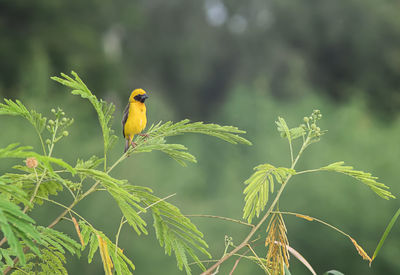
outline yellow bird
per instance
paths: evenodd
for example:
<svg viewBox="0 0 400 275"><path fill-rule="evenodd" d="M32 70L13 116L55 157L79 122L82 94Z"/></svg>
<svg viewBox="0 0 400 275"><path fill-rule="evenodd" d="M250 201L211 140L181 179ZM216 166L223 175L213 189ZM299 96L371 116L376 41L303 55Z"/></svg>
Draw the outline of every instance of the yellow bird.
<svg viewBox="0 0 400 275"><path fill-rule="evenodd" d="M133 142L134 134L140 134L142 130L146 127L147 120L146 115L146 107L144 103L148 96L143 89L136 89L132 91L132 92L129 98L129 102L126 107L124 111L122 122L123 131L123 135L126 140L124 154L128 149L131 143L133 148L137 145Z"/></svg>

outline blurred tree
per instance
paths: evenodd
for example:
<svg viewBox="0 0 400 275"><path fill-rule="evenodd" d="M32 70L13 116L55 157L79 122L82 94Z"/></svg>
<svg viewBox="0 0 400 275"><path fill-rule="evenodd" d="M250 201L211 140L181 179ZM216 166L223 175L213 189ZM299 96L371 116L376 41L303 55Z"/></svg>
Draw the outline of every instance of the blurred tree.
<svg viewBox="0 0 400 275"><path fill-rule="evenodd" d="M398 14L399 2L387 0L382 2L350 0L346 1L310 0L303 1L273 0L230 1L218 0L190 1L170 1L154 0L142 2L135 2L124 0L110 1L53 1L49 0L27 1L20 0L0 2L0 87L7 96L15 95L24 89L24 82L20 82L22 75L27 82L38 78L37 74L45 74L43 78L60 71L76 70L86 77L93 88L101 93L112 92L126 96L132 88L140 86L165 93L165 97L180 114L194 119L208 115L226 99L228 93L238 84L262 86L281 99L297 98L311 91L321 92L338 101L346 100L355 93L365 94L374 110L387 114L395 114L400 108L400 18ZM39 82L36 87L44 88Z"/></svg>

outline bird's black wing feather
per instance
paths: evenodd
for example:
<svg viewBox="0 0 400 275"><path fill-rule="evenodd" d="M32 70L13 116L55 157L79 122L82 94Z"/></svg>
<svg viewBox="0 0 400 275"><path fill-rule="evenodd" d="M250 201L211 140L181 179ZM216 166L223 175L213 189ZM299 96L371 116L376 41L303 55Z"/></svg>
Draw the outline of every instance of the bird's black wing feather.
<svg viewBox="0 0 400 275"><path fill-rule="evenodd" d="M122 121L122 132L124 137L125 137L124 128L125 125L129 114L129 109L130 103L128 103L124 111Z"/></svg>

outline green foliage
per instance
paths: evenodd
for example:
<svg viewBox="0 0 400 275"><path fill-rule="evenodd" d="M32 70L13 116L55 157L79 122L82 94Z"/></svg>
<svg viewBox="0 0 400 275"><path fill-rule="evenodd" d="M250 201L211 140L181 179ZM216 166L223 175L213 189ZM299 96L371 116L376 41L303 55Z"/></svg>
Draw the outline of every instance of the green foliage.
<svg viewBox="0 0 400 275"><path fill-rule="evenodd" d="M34 127L37 132L40 133L44 130L46 123L47 118L42 116L39 112L38 114L35 110L28 111L28 109L18 100L14 101L6 99L4 99L4 100L6 104L0 103L0 115L4 115L4 114L8 115L19 116L23 117L29 121Z"/></svg>
<svg viewBox="0 0 400 275"><path fill-rule="evenodd" d="M274 122L277 124L277 129L280 133L282 137L287 137L289 141L290 142L295 139L302 137L306 134L304 127L301 127L301 126L289 129L289 128L284 119L280 117L278 117L278 121Z"/></svg>
<svg viewBox="0 0 400 275"><path fill-rule="evenodd" d="M225 251L223 256L205 272L205 274L218 273L219 266L232 256L240 256L231 272L235 269L240 258L246 258L252 260L268 273L274 274L289 273L288 268L284 273L284 267L289 267L289 249L293 255L301 255L289 246L286 226L282 214L292 214L300 218L311 221L315 220L330 227L350 239L361 257L371 263L372 260L361 246L349 235L327 223L309 216L295 213L279 211L280 198L285 188L290 180L301 174L322 171L334 171L348 175L368 185L372 190L383 198L388 199L395 197L387 190L387 186L376 181L377 178L368 173L355 170L350 166L344 166L342 161L320 168L296 172L295 167L305 150L312 144L319 141L321 136L327 132L319 128L318 123L322 116L319 110L314 110L311 115L303 118L304 124L290 129L284 118L278 117L277 130L283 138L287 139L290 149L290 167L276 167L268 163L254 167L255 172L245 182L245 201L243 218L247 220L251 229L240 244L233 246L232 251ZM261 259L252 248L253 244L261 238L265 238L265 244L267 251L267 257ZM280 183L277 193L267 211L263 211L268 203L269 192L274 193L274 181ZM396 220L400 214L396 214L393 218L384 234L383 241ZM297 153L294 148L292 142L297 139L303 141ZM266 236L255 236L259 229L266 227ZM243 224L243 222L223 217L206 215L204 216L219 218ZM262 216L255 224L251 224L255 216ZM299 260L309 269L308 261ZM245 253L241 254L243 248L250 248ZM254 256L245 256L250 250ZM382 242L380 242L377 249L379 250ZM265 226L267 219L270 223ZM275 219L278 214L280 219Z"/></svg>
<svg viewBox="0 0 400 275"><path fill-rule="evenodd" d="M211 255L207 252L208 245L203 239L203 235L191 221L181 213L177 207L151 194L151 189L137 186L127 185L126 188L133 194L140 198L142 203L151 209L153 215L154 223L153 223L160 245L165 248L165 253L171 255L172 250L174 252L177 261L178 267L181 271L184 266L187 273L191 275L191 271L186 253L189 255L200 268L204 269L204 266L195 252L194 249L199 251L206 256L211 258Z"/></svg>
<svg viewBox="0 0 400 275"><path fill-rule="evenodd" d="M34 157L49 171L53 172L53 168L51 164L52 163L56 164L65 169L69 171L70 173L75 174L75 171L73 167L61 159L47 156L44 156L32 151L32 147L26 146L18 147L19 143L13 143L4 148L0 148L0 158L25 158Z"/></svg>
<svg viewBox="0 0 400 275"><path fill-rule="evenodd" d="M64 265L66 263L66 259L63 253L56 248L49 246L40 250L41 254L39 257L31 253L27 253L26 255L28 263L22 267L18 268L17 270L12 273L12 275L27 275L25 274L34 275L46 275L50 274L59 275L67 275L68 273Z"/></svg>
<svg viewBox="0 0 400 275"><path fill-rule="evenodd" d="M138 215L137 211L147 211L138 204L139 198L130 193L126 190L124 185L125 181L118 180L113 178L106 173L93 169L85 169L81 168L77 170L80 175L90 177L97 181L106 188L106 189L113 197L117 203L128 222L140 236L140 232L147 234L146 226L146 222Z"/></svg>
<svg viewBox="0 0 400 275"><path fill-rule="evenodd" d="M109 256L110 256L115 269L115 273L118 274L124 275L128 274L132 274L132 271L135 270L135 267L131 260L124 255L122 250L119 248L111 241L101 232L88 225L84 222L80 221L79 225L82 229L81 233L83 237L84 245L81 249L85 249L89 244L89 249L88 262L90 263L92 260L94 255L99 248L99 240L98 236L100 236L105 242L107 246Z"/></svg>
<svg viewBox="0 0 400 275"><path fill-rule="evenodd" d="M400 208L399 208L390 221L385 230L374 252L372 258L372 260L374 260L378 254L390 232L395 223L400 215Z"/></svg>
<svg viewBox="0 0 400 275"><path fill-rule="evenodd" d="M157 124L150 127L147 133L149 137L146 139L138 137L139 140L138 145L133 152L134 153L150 152L154 150L162 151L182 165L185 166L187 161L192 162L196 162L196 158L190 153L186 152L187 148L180 144L166 144L165 138L171 136L181 135L185 133L197 133L216 137L233 144L241 143L242 144L251 145L251 142L244 138L238 135L246 132L241 130L236 127L230 126L222 126L215 124L205 124L201 122L188 123L191 121L186 119L176 123L169 121L163 124L160 122ZM128 154L132 153L132 148L128 153Z"/></svg>
<svg viewBox="0 0 400 275"><path fill-rule="evenodd" d="M52 77L52 79L64 85L73 89L71 94L79 95L83 98L88 99L93 106L96 111L98 115L99 122L102 130L104 143L104 154L106 155L115 143L118 138L113 134L114 132L111 127L111 124L115 107L112 103L108 103L102 99L98 100L96 96L92 94L92 93L83 82L76 73L72 71L71 73L75 79L73 79L67 75L62 73L61 75L63 78L56 77Z"/></svg>
<svg viewBox="0 0 400 275"><path fill-rule="evenodd" d="M23 249L24 245L28 246L35 254L40 255L40 252L35 242L41 243L41 238L39 233L34 226L35 221L23 212L21 210L16 204L10 202L4 198L0 197L0 226L5 238L6 238L11 250L13 255L15 255L20 258L21 263L24 264L26 263L25 256Z"/></svg>
<svg viewBox="0 0 400 275"><path fill-rule="evenodd" d="M247 186L243 192L246 196L245 197L245 202L243 218L248 220L249 223L251 223L254 216L259 217L260 214L264 209L268 201L269 196L269 192L274 193L274 178L279 184L284 184L287 179L289 175L293 175L296 173L293 169L282 167L275 167L269 164L263 164L255 167L256 172L253 173L251 177L244 182Z"/></svg>
<svg viewBox="0 0 400 275"><path fill-rule="evenodd" d="M41 237L44 243L44 246L48 247L53 247L53 251L55 248L59 252L63 254L65 254L65 250L69 251L72 255L76 255L80 256L81 246L81 245L67 235L62 232L53 229L40 226L39 225L38 229L41 234Z"/></svg>
<svg viewBox="0 0 400 275"><path fill-rule="evenodd" d="M5 198L9 200L18 203L16 204L22 203L25 205L29 205L30 203L28 199L27 198L27 194L19 187L13 184L13 180L12 180L6 176L1 176L0 179L0 192L4 197Z"/></svg>
<svg viewBox="0 0 400 275"><path fill-rule="evenodd" d="M352 177L360 181L368 186L373 191L381 197L385 199L396 198L389 190L385 190L390 188L382 183L376 181L378 178L368 173L361 171L356 170L351 166L344 166L344 161L339 161L341 162L336 162L324 167L320 168L320 170L331 171L339 172Z"/></svg>
<svg viewBox="0 0 400 275"><path fill-rule="evenodd" d="M1 244L8 240L9 249L0 248L0 267L6 273L15 268L15 274L67 274L65 266L65 255L67 251L79 257L82 250L89 245L88 262L91 262L97 250L99 250L105 273L109 275L114 268L116 274L130 274L135 268L131 260L126 257L118 246L118 239L121 227L126 222L139 234L147 234L147 224L141 216L150 208L154 221L154 227L160 244L168 255L175 254L179 270L185 268L187 274L191 273L188 258L192 258L201 268L205 269L196 252L210 257L202 234L192 222L180 212L178 208L151 194L151 190L145 187L132 186L125 180L120 180L110 176L109 172L132 153L147 152L158 150L167 154L183 165L187 161L195 162L194 156L186 152L187 148L179 144L167 144L165 137L188 133L198 133L213 136L234 144L252 144L239 134L246 133L233 126L223 126L199 122L191 123L187 119L177 123L158 123L150 128L147 139L138 140L138 146L130 150L109 167L106 162L108 153L116 139L111 128L114 105L97 99L86 86L76 73L72 72L74 79L63 73L62 78L54 77L53 79L73 89L72 94L88 99L96 110L103 134L104 146L104 157L93 156L87 160L77 159L75 167L59 158L52 157L53 150L58 141L68 135L67 128L73 123L73 119L67 117L61 108L50 110L54 117L48 120L35 111L30 111L19 101L5 100L6 104L0 104L0 114L17 115L24 117L35 127L43 148L43 154L36 153L31 146L19 146L16 142L0 149L0 158L17 158L26 159L26 166L16 164L13 168L19 173L7 173L0 176L0 224L4 237ZM89 195L100 190L107 191L117 203L124 217L114 243L104 234L96 229L72 209L75 205ZM26 214L45 201L63 207L64 211L47 227L34 225L34 221ZM69 213L71 220L81 242L80 244L66 234L52 228ZM68 190L73 199L69 207L49 197L52 195L57 196L62 189ZM82 222L78 223L73 215L79 216ZM104 172L97 168L103 162ZM22 212L18 203L25 206ZM42 134L48 136L44 143ZM43 133L44 127L48 131Z"/></svg>

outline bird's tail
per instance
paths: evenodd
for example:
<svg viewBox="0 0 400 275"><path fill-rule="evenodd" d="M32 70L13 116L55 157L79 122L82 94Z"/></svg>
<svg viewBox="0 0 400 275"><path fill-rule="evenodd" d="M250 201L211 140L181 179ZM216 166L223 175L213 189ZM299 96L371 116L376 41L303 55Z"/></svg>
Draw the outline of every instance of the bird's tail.
<svg viewBox="0 0 400 275"><path fill-rule="evenodd" d="M130 143L129 139L126 139L125 148L124 149L124 153L126 153L129 148Z"/></svg>

